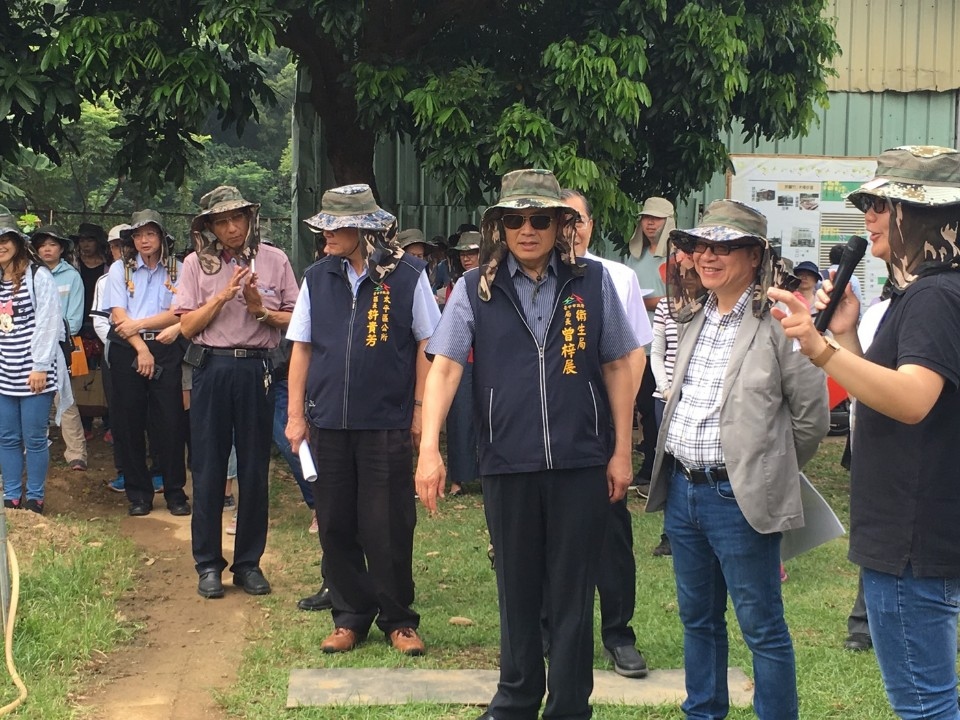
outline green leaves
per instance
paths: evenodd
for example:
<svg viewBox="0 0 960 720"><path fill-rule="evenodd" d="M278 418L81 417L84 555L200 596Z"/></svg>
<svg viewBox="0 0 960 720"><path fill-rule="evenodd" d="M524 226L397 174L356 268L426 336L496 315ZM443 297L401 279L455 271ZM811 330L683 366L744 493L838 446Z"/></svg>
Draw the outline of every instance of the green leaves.
<svg viewBox="0 0 960 720"><path fill-rule="evenodd" d="M441 181L449 198L480 204L505 170L536 165L555 169L562 182L588 193L603 230L615 237L631 232L637 202L652 193L679 200L702 185L728 161L722 137L739 119L747 137L782 138L804 133L826 100L826 66L839 49L822 0L710 0L562 0L488 3L481 0L419 0L414 3L342 0L140 0L133 11L115 0L66 0L55 5L16 3L0 66L0 156L10 164L22 145L58 159L57 147L80 114L80 103L109 99L122 113L112 134L117 148L106 157L112 172L154 189L165 181L182 182L199 146L195 136L213 118L223 130L263 132L258 113L277 98L265 77L264 56L279 47L289 48L313 79L311 98L323 120L327 148L340 181L374 180L371 159L377 137L393 133L412 141L425 170ZM239 174L251 182L260 176L254 167Z"/></svg>

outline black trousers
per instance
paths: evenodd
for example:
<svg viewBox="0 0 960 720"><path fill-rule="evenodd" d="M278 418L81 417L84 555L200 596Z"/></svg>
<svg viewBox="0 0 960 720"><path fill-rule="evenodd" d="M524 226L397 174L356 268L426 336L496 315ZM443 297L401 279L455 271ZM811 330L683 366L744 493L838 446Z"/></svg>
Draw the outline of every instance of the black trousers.
<svg viewBox="0 0 960 720"><path fill-rule="evenodd" d="M181 384L181 365L183 353L177 344L165 345L157 341L146 341L156 364L163 369L159 379L149 379L142 376L132 367L137 353L132 347L116 342L111 342L109 351L111 388L110 399L114 421L113 432L119 463L125 477L125 492L131 503L153 504L154 492L147 461L146 432L149 424L163 429L151 437L151 449L157 452L164 481L164 496L168 504L181 503L187 499L184 490L186 479L184 459L183 408Z"/></svg>
<svg viewBox="0 0 960 720"><path fill-rule="evenodd" d="M198 574L211 571L221 572L227 565L222 548L222 522L227 466L231 448L235 443L237 452L237 484L239 495L232 572L257 568L266 546L268 515L268 478L274 407L274 388L265 389L264 378L270 362L254 358L236 358L210 355L203 368L194 369L190 416L194 502L192 521L192 549Z"/></svg>
<svg viewBox="0 0 960 720"><path fill-rule="evenodd" d="M485 512L492 543L496 550L496 571L501 630L500 653L500 678L497 691L489 706L490 714L500 720L536 720L545 691L549 691L543 717L582 720L592 717L588 701L593 687L593 605L601 547L610 513L605 467L486 476L482 477ZM550 668L546 680L540 625L541 607L545 612L550 631ZM551 590L544 596L545 586Z"/></svg>
<svg viewBox="0 0 960 720"><path fill-rule="evenodd" d="M610 516L606 527L600 559L597 586L600 604L601 624L601 636L604 647L611 649L627 645L636 646L636 635L629 625L634 613L636 589L636 566L633 550L632 524L626 498L610 506ZM545 607L541 614L543 640L545 651L550 648L550 631ZM544 592L549 595L549 587L545 587Z"/></svg>
<svg viewBox="0 0 960 720"><path fill-rule="evenodd" d="M413 535L416 522L415 494L413 482L411 441L409 430L325 430L311 427L310 443L318 474L314 487L314 496L323 555L322 574L331 589L334 626L348 628L365 637L375 619L378 628L386 634L403 627L418 628L420 617L410 607L414 599L412 572Z"/></svg>
<svg viewBox="0 0 960 720"><path fill-rule="evenodd" d="M656 382L648 356L644 370L641 383L636 400L637 409L641 416L640 421L643 436L640 445L644 456L640 472L648 481L652 471L655 458L658 430L655 415L655 405L653 395L656 389Z"/></svg>
<svg viewBox="0 0 960 720"><path fill-rule="evenodd" d="M633 553L633 541L631 517L625 499L610 505L610 515L604 536L600 560L597 587L599 596L601 620L601 636L604 647L611 649L636 643L635 633L629 625L634 613L636 589L636 565Z"/></svg>
<svg viewBox="0 0 960 720"><path fill-rule="evenodd" d="M148 466L148 472L159 471L160 466L157 449L158 444L157 439L158 432L157 424L153 415L148 413L147 422L147 453L149 461ZM100 366L104 392L108 408L114 407L112 373L109 362L103 362ZM123 473L122 459L120 453L120 446L115 439L112 448L115 469L117 470L118 474ZM189 418L189 413L185 410L185 417L188 424ZM189 440L189 432L187 423L187 431L185 440ZM105 424L107 415L103 417Z"/></svg>
<svg viewBox="0 0 960 720"><path fill-rule="evenodd" d="M848 628L848 634L864 634L870 637L870 632L864 595L863 584L862 567L858 573L858 588L856 597L848 618L847 624Z"/></svg>

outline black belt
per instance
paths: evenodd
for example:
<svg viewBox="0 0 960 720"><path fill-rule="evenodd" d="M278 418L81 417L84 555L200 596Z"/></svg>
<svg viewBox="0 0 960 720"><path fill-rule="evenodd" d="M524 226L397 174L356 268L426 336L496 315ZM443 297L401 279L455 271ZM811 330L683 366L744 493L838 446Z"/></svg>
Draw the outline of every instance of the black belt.
<svg viewBox="0 0 960 720"><path fill-rule="evenodd" d="M729 481L729 477L726 468L724 464L712 465L699 468L687 468L678 459L670 457L675 464L675 469L680 471L692 484L714 484L718 482Z"/></svg>
<svg viewBox="0 0 960 720"><path fill-rule="evenodd" d="M207 349L212 355L239 358L265 359L269 357L271 352L269 349L257 348L216 348L208 347Z"/></svg>

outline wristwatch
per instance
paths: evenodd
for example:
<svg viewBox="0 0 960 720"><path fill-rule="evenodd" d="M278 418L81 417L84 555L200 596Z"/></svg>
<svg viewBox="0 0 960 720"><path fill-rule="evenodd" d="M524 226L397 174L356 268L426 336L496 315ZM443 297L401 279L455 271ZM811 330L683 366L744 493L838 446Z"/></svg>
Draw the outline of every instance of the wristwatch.
<svg viewBox="0 0 960 720"><path fill-rule="evenodd" d="M809 358L811 363L818 368L822 368L833 356L833 355L842 348L832 337L822 336L825 342L825 347L817 356Z"/></svg>
<svg viewBox="0 0 960 720"><path fill-rule="evenodd" d="M270 316L269 310L263 307L263 314L255 317L257 321L262 323L267 321Z"/></svg>

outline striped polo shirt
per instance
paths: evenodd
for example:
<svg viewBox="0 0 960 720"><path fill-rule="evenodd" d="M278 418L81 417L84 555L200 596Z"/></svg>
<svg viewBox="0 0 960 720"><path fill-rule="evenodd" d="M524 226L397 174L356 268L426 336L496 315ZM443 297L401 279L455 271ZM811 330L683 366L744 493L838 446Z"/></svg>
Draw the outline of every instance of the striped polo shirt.
<svg viewBox="0 0 960 720"><path fill-rule="evenodd" d="M9 281L0 281L0 307L8 307L7 303L12 301L13 328L6 332L0 331L0 395L25 397L33 394L27 383L33 364L31 345L36 325L35 319L36 315L27 286L29 280L25 275L15 295L13 289L13 283ZM56 369L47 373L47 382L44 392L56 390Z"/></svg>

